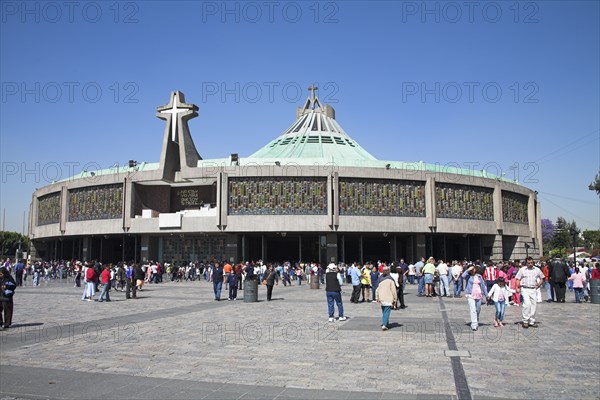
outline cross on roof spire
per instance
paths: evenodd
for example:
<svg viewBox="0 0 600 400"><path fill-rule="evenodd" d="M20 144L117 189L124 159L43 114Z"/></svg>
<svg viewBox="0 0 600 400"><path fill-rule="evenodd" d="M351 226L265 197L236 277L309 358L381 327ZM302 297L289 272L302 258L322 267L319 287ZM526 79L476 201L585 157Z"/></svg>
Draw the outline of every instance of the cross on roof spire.
<svg viewBox="0 0 600 400"><path fill-rule="evenodd" d="M314 109L315 101L315 97L316 99L315 93L318 89L319 88L315 86L314 83L307 89L311 92L311 102Z"/></svg>

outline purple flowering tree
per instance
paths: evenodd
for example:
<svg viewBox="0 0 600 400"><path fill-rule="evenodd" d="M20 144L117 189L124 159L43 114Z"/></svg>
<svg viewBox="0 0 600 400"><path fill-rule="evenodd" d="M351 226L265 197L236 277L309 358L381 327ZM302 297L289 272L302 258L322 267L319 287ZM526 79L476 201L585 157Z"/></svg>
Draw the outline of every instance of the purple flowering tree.
<svg viewBox="0 0 600 400"><path fill-rule="evenodd" d="M551 242L554 236L555 230L555 226L553 222L549 219L542 219L541 222L542 234L542 238L544 243L548 243Z"/></svg>

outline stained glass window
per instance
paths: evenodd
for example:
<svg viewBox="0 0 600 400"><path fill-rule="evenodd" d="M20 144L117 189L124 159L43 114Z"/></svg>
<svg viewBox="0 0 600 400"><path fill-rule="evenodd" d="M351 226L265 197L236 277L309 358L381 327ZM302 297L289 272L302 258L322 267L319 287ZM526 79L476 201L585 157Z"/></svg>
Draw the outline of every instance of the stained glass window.
<svg viewBox="0 0 600 400"><path fill-rule="evenodd" d="M300 177L296 178L282 177L256 177L252 178L229 178L228 211L229 215L259 215L263 214L280 215L321 215L327 213L327 182L325 178Z"/></svg>
<svg viewBox="0 0 600 400"><path fill-rule="evenodd" d="M339 203L340 215L356 215L425 217L425 183L420 181L349 178L341 178L339 185Z"/></svg>
<svg viewBox="0 0 600 400"><path fill-rule="evenodd" d="M514 192L502 191L503 221L507 222L524 224L528 224L528 196L522 195Z"/></svg>
<svg viewBox="0 0 600 400"><path fill-rule="evenodd" d="M78 221L104 219L113 219L122 217L122 201L123 197L122 188L122 184L115 184L111 185L93 186L69 190L68 207L68 221Z"/></svg>
<svg viewBox="0 0 600 400"><path fill-rule="evenodd" d="M52 193L39 198L38 199L38 214L37 225L45 225L49 224L58 223L60 219L61 202L60 204L61 195L59 191L55 193Z"/></svg>
<svg viewBox="0 0 600 400"><path fill-rule="evenodd" d="M489 188L466 185L443 183L436 183L436 201L437 217L442 218L453 218L464 219L487 220L491 221L494 219L493 198L493 189Z"/></svg>

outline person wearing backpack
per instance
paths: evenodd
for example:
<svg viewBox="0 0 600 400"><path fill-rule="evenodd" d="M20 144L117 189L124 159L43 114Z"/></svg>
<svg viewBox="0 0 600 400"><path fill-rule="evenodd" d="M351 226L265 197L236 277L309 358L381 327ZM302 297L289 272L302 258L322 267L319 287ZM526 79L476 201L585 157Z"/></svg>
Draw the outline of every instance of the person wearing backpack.
<svg viewBox="0 0 600 400"><path fill-rule="evenodd" d="M0 300L1 304L0 313L0 329L8 329L12 324L12 319L14 306L13 301L13 296L17 285L16 284L14 279L6 267L0 267Z"/></svg>
<svg viewBox="0 0 600 400"><path fill-rule="evenodd" d="M95 269L91 267L87 267L84 271L85 271L85 287L84 292L82 297L82 301L93 301L93 297L96 292L96 287L97 275Z"/></svg>

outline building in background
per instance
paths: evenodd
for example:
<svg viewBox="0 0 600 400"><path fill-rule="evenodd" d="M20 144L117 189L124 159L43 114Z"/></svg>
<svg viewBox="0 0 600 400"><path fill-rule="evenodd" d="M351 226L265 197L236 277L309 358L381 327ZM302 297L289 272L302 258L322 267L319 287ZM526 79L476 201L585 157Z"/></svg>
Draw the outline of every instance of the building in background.
<svg viewBox="0 0 600 400"><path fill-rule="evenodd" d="M297 109L295 122L278 137L245 159L233 154L226 158L203 160L197 151L188 127L188 120L197 116L197 106L185 103L183 92L172 92L169 104L157 109L157 117L166 120L161 156L159 163L138 163L131 160L128 166L91 172L87 171L37 190L33 193L29 220L33 259L98 259L104 262L158 260L163 262L225 259L236 262L241 260L343 262L408 259L430 256L445 259L514 259L542 255L540 206L535 192L512 181L477 171L429 164L378 160L351 138L336 120L335 110L330 106L321 104L312 85L310 95L303 106Z"/></svg>

